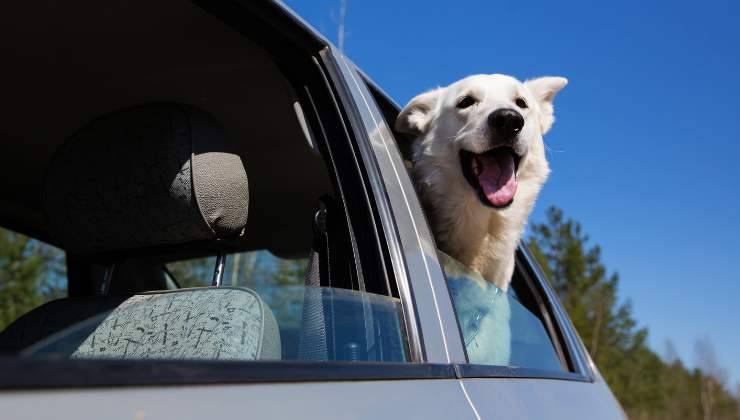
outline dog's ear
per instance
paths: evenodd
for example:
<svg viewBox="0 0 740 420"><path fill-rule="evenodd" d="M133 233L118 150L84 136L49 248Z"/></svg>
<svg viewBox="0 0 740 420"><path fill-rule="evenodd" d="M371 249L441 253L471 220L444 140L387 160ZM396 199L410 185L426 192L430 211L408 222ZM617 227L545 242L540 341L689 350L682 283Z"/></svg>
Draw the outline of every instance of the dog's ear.
<svg viewBox="0 0 740 420"><path fill-rule="evenodd" d="M543 135L549 130L555 120L554 116L553 99L558 92L568 84L568 79L561 77L542 77L537 79L527 80L524 84L534 96L538 102L541 113L541 131Z"/></svg>
<svg viewBox="0 0 740 420"><path fill-rule="evenodd" d="M437 89L421 94L412 99L403 109L398 116L395 122L395 128L398 132L417 136L425 132L431 120L433 112L439 99L442 89L437 87Z"/></svg>

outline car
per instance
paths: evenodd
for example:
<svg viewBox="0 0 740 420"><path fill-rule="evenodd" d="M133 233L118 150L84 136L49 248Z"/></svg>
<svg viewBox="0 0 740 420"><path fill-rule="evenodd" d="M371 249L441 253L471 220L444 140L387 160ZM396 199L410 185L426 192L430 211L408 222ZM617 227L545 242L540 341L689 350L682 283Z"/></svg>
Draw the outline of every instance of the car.
<svg viewBox="0 0 740 420"><path fill-rule="evenodd" d="M455 315L464 309L451 300L445 271L408 172L409 141L391 128L400 107L345 55L280 2L227 0L14 2L2 14L2 116L0 154L0 225L64 254L64 274L47 274L64 283L67 296L47 301L13 320L0 333L0 413L7 419L187 418L485 418L592 419L625 418L622 410L587 353L559 300L525 245L519 247L511 291L502 297L511 308L511 362L492 365L470 348L469 330Z"/></svg>

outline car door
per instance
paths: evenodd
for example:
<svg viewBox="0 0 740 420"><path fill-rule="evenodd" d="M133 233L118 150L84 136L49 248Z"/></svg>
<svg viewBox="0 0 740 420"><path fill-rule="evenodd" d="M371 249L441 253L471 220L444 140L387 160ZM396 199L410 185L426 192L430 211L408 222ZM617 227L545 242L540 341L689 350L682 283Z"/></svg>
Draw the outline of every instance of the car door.
<svg viewBox="0 0 740 420"><path fill-rule="evenodd" d="M396 140L389 124L398 112L398 107L345 56L333 49L329 60L334 62L338 72L346 83L347 94L359 107L357 112L371 148L368 158L376 161L382 182L378 187L389 199L393 217L392 222L402 245L410 284L415 292L430 294L435 308L422 312L429 324L437 323L443 335L437 348L444 349L435 356L455 365L461 386L479 418L625 418L621 408L586 352L565 312L526 248L522 246L517 255L517 269L512 283L516 299L510 298L507 304L521 316L512 326L512 335L527 336L529 341L512 350L530 354L529 359L523 358L516 364L502 366L483 363L467 350L462 338L468 338L460 325L430 231L407 171L403 155L398 151L405 139Z"/></svg>

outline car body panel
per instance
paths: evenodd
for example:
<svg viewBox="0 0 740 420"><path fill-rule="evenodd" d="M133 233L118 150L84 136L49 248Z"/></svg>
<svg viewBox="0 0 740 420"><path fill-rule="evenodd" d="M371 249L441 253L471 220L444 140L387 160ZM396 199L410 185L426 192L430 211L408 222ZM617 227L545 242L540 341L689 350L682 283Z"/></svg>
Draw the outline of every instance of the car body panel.
<svg viewBox="0 0 740 420"><path fill-rule="evenodd" d="M585 382L548 379L500 378L463 379L465 391L473 402L480 417L485 419L502 418L533 419L595 419L604 420L625 418L618 403L604 382Z"/></svg>
<svg viewBox="0 0 740 420"><path fill-rule="evenodd" d="M0 393L0 411L2 418L17 420L36 420L68 418L78 420L114 420L179 419L230 419L253 418L297 419L302 418L331 419L421 418L428 419L476 419L457 380L402 380L398 381L336 382L245 385L222 385L178 387L104 388L90 389Z"/></svg>

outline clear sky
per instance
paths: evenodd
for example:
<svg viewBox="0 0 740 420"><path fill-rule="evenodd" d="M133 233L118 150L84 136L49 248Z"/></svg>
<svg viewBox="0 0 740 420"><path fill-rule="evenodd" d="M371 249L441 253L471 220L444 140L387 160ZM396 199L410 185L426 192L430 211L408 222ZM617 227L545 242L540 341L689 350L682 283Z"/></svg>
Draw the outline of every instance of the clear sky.
<svg viewBox="0 0 740 420"><path fill-rule="evenodd" d="M736 266L740 261L740 25L739 0L569 2L541 0L503 2L493 1L347 0L345 52L401 105L420 92L475 73L508 73L521 79L544 75L566 76L571 82L556 99L556 124L546 137L553 171L532 217L542 221L545 207L556 205L581 222L593 240L602 246L605 264L620 273L620 297L632 300L636 320L649 328L651 346L662 355L669 337L686 363L692 365L694 340L705 335L712 340L720 363L729 371L731 384L740 380L740 275ZM335 43L339 0L290 0L286 3Z"/></svg>

